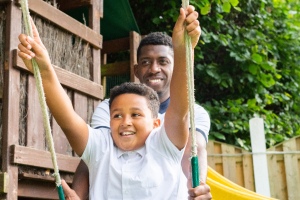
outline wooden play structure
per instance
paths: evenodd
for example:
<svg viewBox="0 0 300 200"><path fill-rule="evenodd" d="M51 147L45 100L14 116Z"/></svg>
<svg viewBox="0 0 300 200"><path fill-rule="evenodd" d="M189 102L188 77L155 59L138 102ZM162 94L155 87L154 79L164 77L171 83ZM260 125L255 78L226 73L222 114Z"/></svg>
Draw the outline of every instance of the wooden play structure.
<svg viewBox="0 0 300 200"><path fill-rule="evenodd" d="M36 24L45 45L48 50L60 81L72 101L76 112L89 124L94 109L107 93L108 77L127 75L126 81L137 81L133 73L133 66L136 62L136 52L141 36L135 28L128 30L126 36L120 36L106 40L100 32L102 25L109 26L100 20L105 18L105 6L106 0L54 0L50 1L36 0L28 0L30 12ZM0 137L0 161L1 165L0 176L0 198L12 200L19 199L58 199L53 176L53 168L47 145L45 141L43 124L33 76L26 69L22 61L17 55L18 35L24 31L20 5L18 0L0 0ZM208 162L211 168L231 181L252 191L255 191L254 182L252 156L244 150L227 144L209 141L208 146ZM268 154L268 159L271 184L271 193L274 198L296 200L299 196L294 192L299 190L300 159L299 154ZM79 158L75 155L55 120L51 118L52 131L61 177L71 184L74 172L79 162ZM276 146L276 151L300 151L300 138L296 138L293 142ZM113 54L125 51L126 59L114 59ZM236 156L227 156L223 154L236 154ZM277 184L279 180L283 184Z"/></svg>

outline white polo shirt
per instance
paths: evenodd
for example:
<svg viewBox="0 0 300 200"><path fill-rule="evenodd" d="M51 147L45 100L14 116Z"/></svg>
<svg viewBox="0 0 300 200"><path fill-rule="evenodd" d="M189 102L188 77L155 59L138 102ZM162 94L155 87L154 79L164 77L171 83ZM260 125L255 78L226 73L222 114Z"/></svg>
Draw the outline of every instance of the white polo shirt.
<svg viewBox="0 0 300 200"><path fill-rule="evenodd" d="M89 127L89 137L87 145L82 157L89 169L90 178L90 199L113 200L184 200L188 198L187 185L187 181L181 169L181 160L185 149L179 151L168 138L163 126L153 130L147 139L144 147L132 152L124 152L117 148L114 144L111 136L110 129L105 128L93 129Z"/></svg>

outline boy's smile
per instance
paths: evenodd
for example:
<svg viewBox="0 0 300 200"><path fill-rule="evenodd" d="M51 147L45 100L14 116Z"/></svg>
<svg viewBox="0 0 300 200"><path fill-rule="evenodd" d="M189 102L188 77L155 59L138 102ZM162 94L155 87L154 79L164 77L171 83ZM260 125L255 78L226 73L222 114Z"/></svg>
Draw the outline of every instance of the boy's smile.
<svg viewBox="0 0 300 200"><path fill-rule="evenodd" d="M145 97L135 94L122 94L114 99L111 105L110 118L111 116L110 124L112 137L116 146L125 151L130 151L138 149L144 146L146 140L151 131L155 128L159 126L159 120L152 117L152 113L148 106L148 103Z"/></svg>

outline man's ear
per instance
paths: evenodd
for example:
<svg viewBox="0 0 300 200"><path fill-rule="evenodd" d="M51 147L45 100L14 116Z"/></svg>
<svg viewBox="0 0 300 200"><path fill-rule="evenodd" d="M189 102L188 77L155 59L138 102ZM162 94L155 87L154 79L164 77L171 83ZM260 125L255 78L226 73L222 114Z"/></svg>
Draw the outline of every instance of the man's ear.
<svg viewBox="0 0 300 200"><path fill-rule="evenodd" d="M153 128L155 128L159 127L161 122L160 119L157 118L153 120Z"/></svg>
<svg viewBox="0 0 300 200"><path fill-rule="evenodd" d="M138 64L134 64L134 74L137 78L138 76L137 77L138 68Z"/></svg>

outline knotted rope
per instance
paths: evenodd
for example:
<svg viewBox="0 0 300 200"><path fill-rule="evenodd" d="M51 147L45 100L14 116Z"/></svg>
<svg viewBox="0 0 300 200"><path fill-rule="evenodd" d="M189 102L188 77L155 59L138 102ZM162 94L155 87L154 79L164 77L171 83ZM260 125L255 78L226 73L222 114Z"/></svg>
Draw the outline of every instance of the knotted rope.
<svg viewBox="0 0 300 200"><path fill-rule="evenodd" d="M186 51L187 69L188 97L189 101L189 105L190 127L190 133L192 141L191 148L191 156L192 178L192 186L196 188L199 184L199 168L197 152L196 131L194 117L194 105L195 101L194 92L194 75L193 50L190 35L189 37L186 30L185 32L185 39ZM189 4L189 0L182 0L182 7L186 9Z"/></svg>
<svg viewBox="0 0 300 200"><path fill-rule="evenodd" d="M36 82L36 86L38 93L39 100L42 112L46 138L51 156L54 170L54 174L53 175L55 178L58 191L59 199L61 200L65 200L64 193L61 184L61 180L58 168L56 156L53 139L52 137L50 124L48 112L46 102L43 88L42 84L42 80L38 66L38 65L35 59L31 59L32 63L34 75ZM27 0L23 0L19 3L21 3L21 8L22 10L26 34L33 38L32 25L31 27L30 16L28 6L28 2Z"/></svg>

